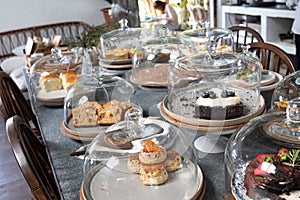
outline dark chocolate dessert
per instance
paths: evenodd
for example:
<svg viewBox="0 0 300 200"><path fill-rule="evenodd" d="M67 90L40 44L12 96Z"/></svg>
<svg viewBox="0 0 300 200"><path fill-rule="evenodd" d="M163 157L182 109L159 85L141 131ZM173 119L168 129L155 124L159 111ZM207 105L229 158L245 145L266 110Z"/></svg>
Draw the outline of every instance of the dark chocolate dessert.
<svg viewBox="0 0 300 200"><path fill-rule="evenodd" d="M289 196L290 192L300 189L300 149L288 151L287 149L280 149L277 154L263 154L258 156L247 165L245 173L244 181L244 185L247 190L247 195L252 199L259 199L268 198L272 200L284 200L287 198L282 196L283 194Z"/></svg>

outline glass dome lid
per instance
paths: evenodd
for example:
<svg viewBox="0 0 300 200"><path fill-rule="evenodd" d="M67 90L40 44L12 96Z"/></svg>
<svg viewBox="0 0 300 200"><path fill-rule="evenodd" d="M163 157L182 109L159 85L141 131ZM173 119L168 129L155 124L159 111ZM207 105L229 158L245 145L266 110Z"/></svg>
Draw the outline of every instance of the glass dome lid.
<svg viewBox="0 0 300 200"><path fill-rule="evenodd" d="M242 53L228 54L214 53L216 54L196 55L183 57L177 60L169 69L168 88L168 94L164 101L164 110L169 118L179 120L184 123L191 124L195 126L215 126L220 127L238 125L246 122L253 117L262 113L265 108L264 104L264 100L260 95L260 66L257 60Z"/></svg>
<svg viewBox="0 0 300 200"><path fill-rule="evenodd" d="M126 114L127 118L121 122L111 126L105 131L101 132L89 145L85 154L84 167L84 172L85 176L83 184L83 193L84 199L120 199L151 199L155 198L164 199L176 199L180 200L187 199L196 199L203 186L203 174L198 166L192 149L184 134L176 127L166 122L160 120L148 118L142 118L140 110L133 109Z"/></svg>
<svg viewBox="0 0 300 200"><path fill-rule="evenodd" d="M274 90L271 103L271 110L269 111L285 111L287 107L289 101L295 98L300 96L300 72L298 71L295 72L284 77L278 84Z"/></svg>
<svg viewBox="0 0 300 200"><path fill-rule="evenodd" d="M287 112L276 112L265 114L255 118L245 125L231 137L226 149L225 156L225 165L226 191L236 199L285 199L287 200L299 198L300 190L300 116L299 118L300 99L296 98L288 102Z"/></svg>
<svg viewBox="0 0 300 200"><path fill-rule="evenodd" d="M81 81L74 85L68 92L64 100L64 120L62 124L62 130L64 134L74 139L85 141L90 141L102 130L113 124L120 122L124 119L124 113L130 108L136 104L135 99L135 89L128 81L116 76L109 76L100 78L82 77Z"/></svg>
<svg viewBox="0 0 300 200"><path fill-rule="evenodd" d="M203 28L183 31L181 35L181 38L192 43L196 48L199 54L209 53L214 52L222 52L220 53L232 52L233 46L233 35L231 30L223 28L211 28L210 29L209 24L205 24Z"/></svg>
<svg viewBox="0 0 300 200"><path fill-rule="evenodd" d="M148 40L142 44L139 48L137 48L134 54L133 61L133 66L132 73L130 77L131 82L141 86L152 87L167 87L167 83L168 71L169 66L179 58L184 56L196 54L197 52L194 46L190 43L178 37L170 36L166 27L161 27L160 31L160 37Z"/></svg>
<svg viewBox="0 0 300 200"><path fill-rule="evenodd" d="M82 65L82 56L71 52L63 52L58 48L51 48L51 54L43 57L36 61L30 69L29 75L30 83L32 86L34 99L38 102L42 104L51 105L63 105L63 101L65 96L67 92L76 82L80 81L80 76Z"/></svg>
<svg viewBox="0 0 300 200"><path fill-rule="evenodd" d="M134 52L136 48L140 44L140 40L145 36L140 34L146 33L146 31L142 29L135 28L131 28L127 26L128 21L125 19L119 20L120 27L119 29L111 31L100 36L100 40L101 48L100 58L100 62L107 64L128 64L132 63L132 57Z"/></svg>
<svg viewBox="0 0 300 200"><path fill-rule="evenodd" d="M44 73L49 73L54 74L54 73L58 74L63 71L69 71L74 70L72 71L77 71L80 69L82 62L82 57L79 55L75 54L72 52L62 52L60 48L52 48L51 50L51 54L43 57L36 61L30 69L30 73L29 71L31 77L35 76L39 76Z"/></svg>

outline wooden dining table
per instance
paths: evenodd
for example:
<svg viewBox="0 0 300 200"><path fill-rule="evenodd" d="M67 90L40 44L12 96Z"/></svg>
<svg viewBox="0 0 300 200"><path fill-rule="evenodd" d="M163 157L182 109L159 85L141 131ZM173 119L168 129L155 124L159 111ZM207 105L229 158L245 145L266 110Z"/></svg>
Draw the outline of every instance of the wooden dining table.
<svg viewBox="0 0 300 200"><path fill-rule="evenodd" d="M39 122L42 129L47 147L49 151L52 163L63 195L66 200L78 200L80 197L80 188L84 179L84 175L83 171L84 165L84 160L74 156L70 156L70 153L74 152L84 145L88 144L88 142L74 140L64 135L61 130L61 124L64 119L64 110L63 106L47 106L34 101L32 88L29 81L28 74L24 71L26 82L28 89L28 95ZM199 166L203 174L206 187L203 199L215 200L224 199L225 189L225 183L224 152L218 153L207 153L198 151L194 148L195 155ZM136 86L136 97L144 112L144 117L160 117L161 120L165 120L160 115L159 105L163 99L167 94L167 88L156 88L152 89ZM194 142L199 136L203 136L203 132L181 128L179 127L187 137L190 143L192 147Z"/></svg>

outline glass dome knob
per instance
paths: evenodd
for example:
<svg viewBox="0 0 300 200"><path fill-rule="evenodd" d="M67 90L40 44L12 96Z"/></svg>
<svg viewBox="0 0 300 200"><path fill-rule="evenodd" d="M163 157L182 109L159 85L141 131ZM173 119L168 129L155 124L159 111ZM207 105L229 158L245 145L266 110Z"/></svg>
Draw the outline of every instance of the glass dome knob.
<svg viewBox="0 0 300 200"><path fill-rule="evenodd" d="M300 127L300 98L295 98L297 99L294 99L290 101L289 101L287 109L286 114L287 119L290 124L296 125Z"/></svg>
<svg viewBox="0 0 300 200"><path fill-rule="evenodd" d="M128 24L128 20L124 18L120 20L119 21L120 29L123 30L129 29Z"/></svg>
<svg viewBox="0 0 300 200"><path fill-rule="evenodd" d="M296 98L289 101L288 104L286 111L286 119L281 122L275 122L271 123L269 135L270 135L279 140L288 141L292 144L300 144L300 98Z"/></svg>

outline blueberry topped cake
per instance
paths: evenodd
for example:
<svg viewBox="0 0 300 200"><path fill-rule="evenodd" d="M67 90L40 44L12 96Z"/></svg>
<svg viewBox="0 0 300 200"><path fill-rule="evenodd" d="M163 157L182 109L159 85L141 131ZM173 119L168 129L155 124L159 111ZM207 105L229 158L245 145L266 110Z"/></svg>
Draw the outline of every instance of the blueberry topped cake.
<svg viewBox="0 0 300 200"><path fill-rule="evenodd" d="M195 117L203 119L214 120L218 120L231 119L239 117L243 115L243 104L241 101L241 97L240 97L232 90L222 90L218 88L214 88L207 91L203 91L200 96L200 97L197 98L195 109Z"/></svg>

